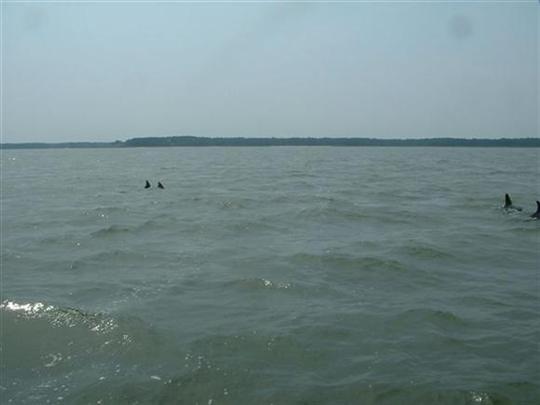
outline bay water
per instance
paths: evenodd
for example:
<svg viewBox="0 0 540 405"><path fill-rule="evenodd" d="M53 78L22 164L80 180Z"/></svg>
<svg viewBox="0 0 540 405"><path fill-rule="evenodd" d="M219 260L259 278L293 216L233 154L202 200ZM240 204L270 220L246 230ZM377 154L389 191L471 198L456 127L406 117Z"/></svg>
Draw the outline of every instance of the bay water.
<svg viewBox="0 0 540 405"><path fill-rule="evenodd" d="M274 147L2 150L2 194L0 403L7 404L540 404L540 222L529 217L540 198L539 149L476 148ZM523 211L501 209L506 192ZM146 179L153 187L144 189Z"/></svg>

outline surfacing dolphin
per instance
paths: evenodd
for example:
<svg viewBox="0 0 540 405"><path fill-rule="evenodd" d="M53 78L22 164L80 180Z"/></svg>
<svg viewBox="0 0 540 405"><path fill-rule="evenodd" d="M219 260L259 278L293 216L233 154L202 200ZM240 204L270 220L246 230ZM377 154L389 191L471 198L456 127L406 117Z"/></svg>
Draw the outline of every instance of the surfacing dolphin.
<svg viewBox="0 0 540 405"><path fill-rule="evenodd" d="M505 196L505 203L503 208L506 210L513 210L522 211L522 208L517 206L514 206L510 197L508 193L506 193Z"/></svg>
<svg viewBox="0 0 540 405"><path fill-rule="evenodd" d="M163 189L164 189L164 187L162 183L160 182L158 182L158 188Z"/></svg>
<svg viewBox="0 0 540 405"><path fill-rule="evenodd" d="M531 215L531 217L536 219L540 219L540 201L537 200L536 202L537 206L537 209L535 213Z"/></svg>
<svg viewBox="0 0 540 405"><path fill-rule="evenodd" d="M149 181L147 180L146 179L146 183L144 188L146 189L151 187L151 185Z"/></svg>

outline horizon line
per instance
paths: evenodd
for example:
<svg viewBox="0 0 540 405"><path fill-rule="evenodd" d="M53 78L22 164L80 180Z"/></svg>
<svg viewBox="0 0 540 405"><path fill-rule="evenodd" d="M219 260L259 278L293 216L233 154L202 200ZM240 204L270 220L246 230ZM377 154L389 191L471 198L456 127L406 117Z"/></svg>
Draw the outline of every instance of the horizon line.
<svg viewBox="0 0 540 405"><path fill-rule="evenodd" d="M525 140L536 139L540 140L540 136L536 135L528 136L523 136L514 138L508 137L489 138L467 137L452 137L448 136L440 137L410 137L406 138L400 137L390 138L386 138L363 136L341 136L337 137L327 136L264 136L260 137L256 136L210 136L188 135L158 135L154 136L139 136L122 139L108 140L76 140L54 141L40 141L36 140L19 142L15 141L4 142L0 142L0 145L17 144L23 145L24 144L73 144L82 143L86 144L90 143L105 144L124 143L132 140L147 139L163 139L178 138L201 139L214 139L225 140L229 139L264 140L289 140L293 139L298 140L360 140L387 141L413 141L436 140L451 140L474 141L489 141L512 140Z"/></svg>
<svg viewBox="0 0 540 405"><path fill-rule="evenodd" d="M360 147L378 146L383 147L393 146L400 147L540 147L540 137L514 138L453 138L449 137L431 138L386 138L348 137L203 137L184 135L185 136L145 137L131 138L126 140L106 141L80 141L0 143L0 149L43 149L66 148L121 148L144 147L246 147L301 146Z"/></svg>

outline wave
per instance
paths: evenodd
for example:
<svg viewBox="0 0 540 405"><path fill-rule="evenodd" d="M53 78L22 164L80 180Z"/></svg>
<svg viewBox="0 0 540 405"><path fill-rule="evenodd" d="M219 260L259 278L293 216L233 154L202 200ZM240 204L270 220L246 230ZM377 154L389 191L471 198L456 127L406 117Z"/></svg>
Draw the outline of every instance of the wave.
<svg viewBox="0 0 540 405"><path fill-rule="evenodd" d="M63 308L45 304L41 302L27 303L18 303L13 301L5 300L0 305L0 309L8 314L13 314L19 319L29 320L34 319L42 319L47 321L51 326L63 328L85 327L91 331L100 334L105 334L117 328L118 326L114 319L103 316L105 315L85 312L75 308Z"/></svg>
<svg viewBox="0 0 540 405"><path fill-rule="evenodd" d="M456 257L452 253L444 251L435 247L424 244L415 244L413 245L409 245L404 247L404 251L409 255L419 259L452 259Z"/></svg>
<svg viewBox="0 0 540 405"><path fill-rule="evenodd" d="M56 306L41 302L20 302L6 299L0 305L0 314L3 326L2 345L3 353L0 371L3 375L2 398L11 403L57 403L63 399L72 404L72 394L86 386L102 394L97 384L107 377L112 378L131 374L142 362L149 364L148 359L159 348L164 347L164 341L146 324L136 317L114 317L108 314L90 312L77 308ZM169 356L174 354L174 350L163 350ZM163 361L163 357L155 359L157 363Z"/></svg>
<svg viewBox="0 0 540 405"><path fill-rule="evenodd" d="M305 367L318 364L320 356L292 337L285 335L271 336L260 333L242 333L233 335L213 335L197 339L191 343L188 351L177 362L176 366L167 370L157 370L152 373L143 371L137 376L121 380L106 379L98 383L82 387L66 399L72 403L95 403L99 401L110 403L208 403L258 403L257 399L264 401L266 395L264 391L271 377L275 382L276 372L288 375ZM269 363L277 367L271 369L266 368Z"/></svg>
<svg viewBox="0 0 540 405"><path fill-rule="evenodd" d="M243 209L247 208L246 204L243 203L239 201L231 200L220 201L220 207L223 209Z"/></svg>
<svg viewBox="0 0 540 405"><path fill-rule="evenodd" d="M304 170L292 169L294 170L291 170L287 171L287 177L296 178L319 178L319 176L317 175Z"/></svg>
<svg viewBox="0 0 540 405"><path fill-rule="evenodd" d="M443 310L426 308L418 308L416 309L409 309L401 312L394 317L394 321L398 323L415 323L422 324L426 322L436 324L440 326L451 326L466 325L467 323L464 319L452 312L447 310Z"/></svg>
<svg viewBox="0 0 540 405"><path fill-rule="evenodd" d="M106 238L121 235L133 234L140 233L152 230L160 230L171 225L171 223L175 223L177 217L167 214L159 214L137 225L128 226L116 224L108 225L95 231L90 233L90 236L94 238Z"/></svg>
<svg viewBox="0 0 540 405"><path fill-rule="evenodd" d="M517 387L507 383L488 389L481 386L477 389L451 389L438 386L434 383L428 385L412 381L408 383L383 383L360 377L356 381L336 384L317 377L317 373L293 373L299 369L296 363L285 357L277 357L283 361L283 369L272 372L265 370L263 359L257 359L247 368L229 368L214 364L202 356L196 358L197 366L192 369L166 377L155 375L140 377L136 380L119 382L105 380L96 385L88 386L65 398L70 403L153 403L166 404L170 403L229 404L271 403L282 404L292 403L313 404L358 403L370 405L402 404L407 405L428 404L451 405L473 405L477 404L496 405L509 405L516 402L506 395L499 393L503 390L518 389L522 398L530 400L524 403L535 403L534 384L525 383ZM276 362L275 354L268 356L268 361ZM301 363L305 358L296 359ZM242 351L232 352L241 355ZM289 371L284 367L289 364Z"/></svg>
<svg viewBox="0 0 540 405"><path fill-rule="evenodd" d="M345 403L380 404L402 404L406 405L427 404L452 405L458 404L463 405L485 404L490 405L509 405L513 403L509 398L496 392L496 390L488 391L481 389L476 390L454 389L439 387L434 384L422 384L411 380L408 384L391 384L372 381L365 382L366 378L359 378L358 381L338 384L326 384L304 393L304 403Z"/></svg>
<svg viewBox="0 0 540 405"><path fill-rule="evenodd" d="M226 284L233 287L237 287L245 289L278 289L288 289L293 288L292 284L288 282L277 282L262 278L249 278L245 279L240 279L231 281Z"/></svg>
<svg viewBox="0 0 540 405"><path fill-rule="evenodd" d="M83 216L92 217L104 218L108 218L110 215L129 212L129 208L124 206L106 206L102 207L98 207L92 208L82 212Z"/></svg>
<svg viewBox="0 0 540 405"><path fill-rule="evenodd" d="M531 235L532 236L539 236L539 226L536 226L536 224L540 225L540 220L535 218L528 217L523 220L523 226L511 228L508 229L508 232L510 232L527 236Z"/></svg>
<svg viewBox="0 0 540 405"><path fill-rule="evenodd" d="M243 221L237 220L230 223L225 224L224 228L230 231L242 233L249 232L269 231L272 232L285 232L286 228L282 226L277 225L276 222L272 222L269 220L257 221L249 220Z"/></svg>
<svg viewBox="0 0 540 405"><path fill-rule="evenodd" d="M111 265L111 263L125 263L125 264L137 262L146 258L145 254L139 250L124 250L116 249L114 250L97 252L89 255L78 258L72 261L69 267L70 270L75 270L83 268L86 266L90 266L95 269L97 265L100 268Z"/></svg>
<svg viewBox="0 0 540 405"><path fill-rule="evenodd" d="M164 227L164 226L168 226L177 221L177 217L176 216L164 213L161 213L145 221L141 225L136 226L135 230L140 231L144 231L148 229L160 229Z"/></svg>
<svg viewBox="0 0 540 405"><path fill-rule="evenodd" d="M359 220L373 218L373 212L369 209L357 207L341 207L329 206L333 199L321 199L319 205L320 206L313 205L317 202L309 201L313 206L302 208L297 214L300 218L312 220L313 219L319 220L324 219L333 220L331 219L352 220Z"/></svg>
<svg viewBox="0 0 540 405"><path fill-rule="evenodd" d="M354 351L337 362L341 343L320 326L321 345L312 339L311 331L306 335L272 334L261 324L244 331L228 334L203 334L178 351L178 341L172 346L141 320L85 311L78 308L61 307L42 302L24 302L5 300L0 306L5 328L4 343L6 348L2 368L8 388L2 393L3 398L18 403L33 403L59 402L58 396L66 403L273 403L319 403L414 404L421 403L454 404L490 404L535 403L538 386L532 379L500 380L495 385L477 380L451 379L441 386L437 372L418 382L413 374L393 378L396 359L410 358L411 353L368 353L367 360L360 360ZM465 321L451 311L436 309L410 309L395 315L405 322L416 324L421 320L454 326ZM232 281L233 286L246 281L249 288L275 289L286 288L277 282L261 278ZM24 373L35 373L36 378L24 384L13 376ZM360 346L367 344L360 339Z"/></svg>
<svg viewBox="0 0 540 405"><path fill-rule="evenodd" d="M404 264L397 260L381 258L371 256L363 257L359 257L347 254L315 254L299 253L290 257L290 260L297 265L304 265L336 269L361 269L373 271L377 270L382 271L392 271L403 272L408 269Z"/></svg>
<svg viewBox="0 0 540 405"><path fill-rule="evenodd" d="M123 234L127 233L132 232L131 228L118 225L112 225L107 227L106 227L99 230L91 233L92 238L93 237L105 237L114 236L119 234Z"/></svg>
<svg viewBox="0 0 540 405"><path fill-rule="evenodd" d="M106 358L120 356L124 354L144 356L145 350L158 346L157 337L151 328L140 319L136 317L113 316L106 313L85 311L78 308L56 306L41 302L20 302L5 300L0 305L0 313L3 319L5 344L11 350L5 350L4 367L15 369L26 366L35 367L52 367L51 361L58 365L60 357L72 362L74 366L79 366L86 361L95 361L99 358ZM21 364L21 359L25 359L29 364ZM35 353L30 358L27 353Z"/></svg>

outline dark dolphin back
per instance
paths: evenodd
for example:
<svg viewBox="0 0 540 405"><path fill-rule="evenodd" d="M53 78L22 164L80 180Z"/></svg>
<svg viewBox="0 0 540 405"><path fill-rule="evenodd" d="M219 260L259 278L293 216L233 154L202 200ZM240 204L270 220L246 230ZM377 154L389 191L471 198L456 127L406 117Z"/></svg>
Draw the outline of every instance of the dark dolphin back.
<svg viewBox="0 0 540 405"><path fill-rule="evenodd" d="M530 216L534 218L540 219L540 201L537 200L536 202L537 206L537 209L535 213Z"/></svg>

